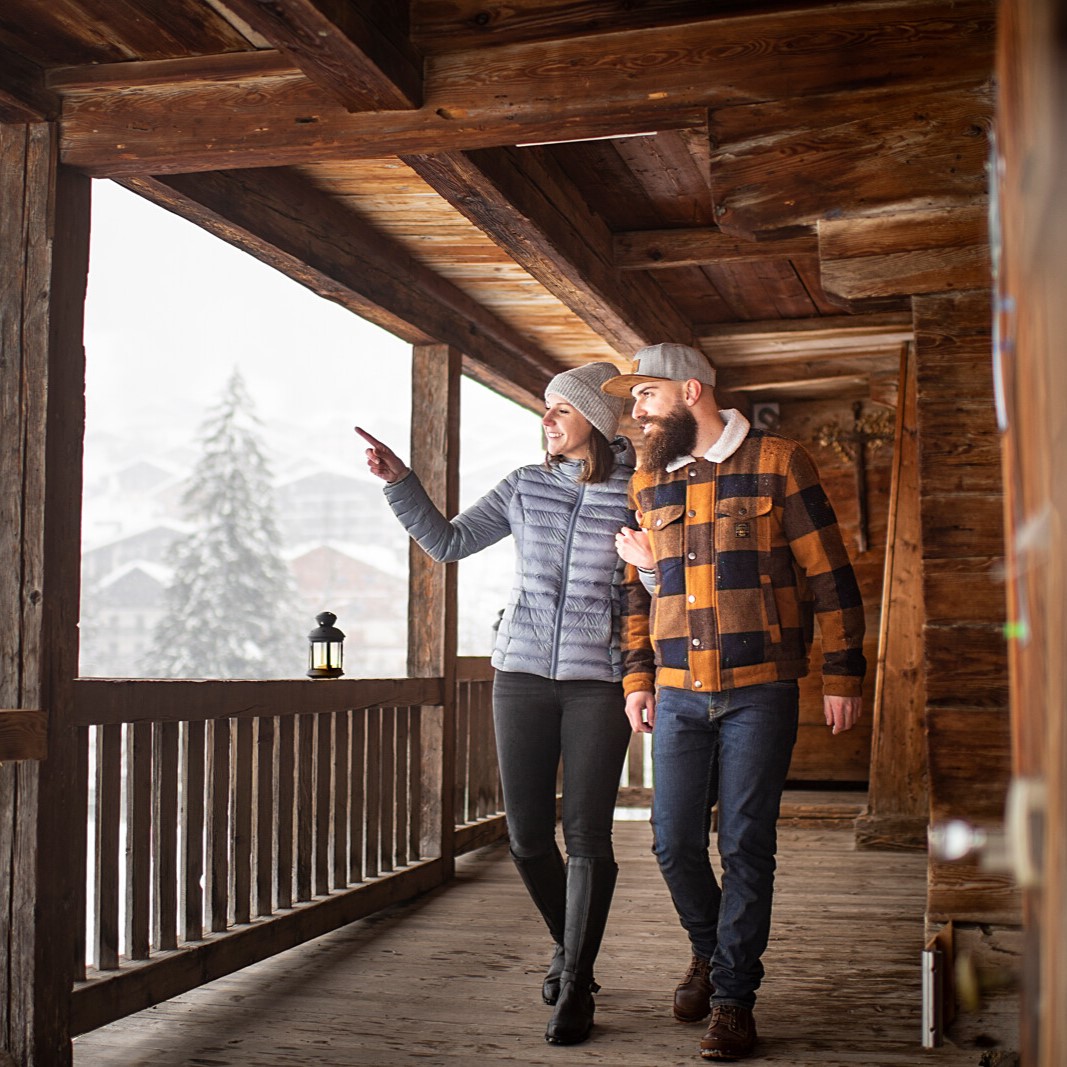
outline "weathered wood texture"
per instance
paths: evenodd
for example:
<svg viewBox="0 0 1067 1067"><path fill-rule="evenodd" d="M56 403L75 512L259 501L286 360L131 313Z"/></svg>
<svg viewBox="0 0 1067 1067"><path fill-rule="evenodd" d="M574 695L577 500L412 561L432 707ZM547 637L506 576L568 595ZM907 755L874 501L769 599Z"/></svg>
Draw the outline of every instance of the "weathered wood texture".
<svg viewBox="0 0 1067 1067"><path fill-rule="evenodd" d="M931 820L959 818L987 824L1002 820L1011 768L1007 662L1003 609L991 615L988 606L996 595L1004 596L1002 570L989 567L990 557L1003 559L1002 493L993 473L998 465L990 449L965 452L950 464L945 457L956 439L981 440L996 433L988 417L993 405L991 298L984 292L914 298L915 322L924 589L928 594L924 637L926 712ZM928 906L932 917L1002 920L1019 905L1008 884L971 866L964 877L960 868L931 862ZM975 593L952 603L940 595L944 573L967 574L967 588ZM972 419L945 420L943 412L966 400ZM951 439L943 437L951 425Z"/></svg>
<svg viewBox="0 0 1067 1067"><path fill-rule="evenodd" d="M350 114L295 69L279 70L269 53L256 61L267 65L264 75L256 78L245 57L237 57L247 77L237 82L226 76L227 58L217 57L204 78L205 62L195 59L201 76L186 80L181 61L174 61L168 85L166 65L126 63L77 73L65 86L55 77L51 85L63 94L64 160L93 174L110 176L285 164L318 159L426 153L631 133L702 124L702 108L832 94L875 84L887 89L918 81L931 88L954 84L992 65L994 4L973 0L948 7L932 3L862 3L821 10L822 35L812 39L810 13L798 10L614 31L601 43L587 37L464 49L426 57L424 106L416 110Z"/></svg>
<svg viewBox="0 0 1067 1067"><path fill-rule="evenodd" d="M1004 468L1008 502L1007 544L1010 599L1013 766L1018 775L1045 780L1048 802L1043 835L1044 877L1041 886L1027 890L1023 1030L1025 1063L1041 1067L1067 1062L1067 925L1062 904L1067 897L1067 731L1063 710L1067 705L1067 546L1064 534L1067 511L1067 481L1063 476L1062 445L1067 427L1063 399L1067 394L1067 309L1062 284L1067 265L1067 112L1067 57L1062 29L1067 12L1063 1L1011 0L1000 8L998 131L1002 249L997 311L1002 334L1002 385L1006 423Z"/></svg>
<svg viewBox="0 0 1067 1067"><path fill-rule="evenodd" d="M426 855L439 855L447 878L454 864L454 840L452 832L457 810L455 789L457 761L456 660L458 613L457 563L437 564L412 540L409 551L408 632L408 673L416 677L429 675L443 677L443 698L431 719L424 722L423 738L428 748L421 767L425 828L422 847ZM450 520L459 511L460 399L460 352L446 345L418 346L413 350L410 466L419 476L433 504Z"/></svg>
<svg viewBox="0 0 1067 1067"><path fill-rule="evenodd" d="M47 713L47 758L42 759L40 734L23 730L24 750L8 750L0 772L0 791L5 815L0 833L0 952L7 963L0 971L0 1044L20 1062L69 1063L67 996L77 965L70 941L54 934L65 929L77 940L84 926L80 899L85 876L86 760L78 745L84 733L70 721L71 683L78 666L79 527L84 409L82 327L88 260L89 189L87 180L58 165L55 127L36 124L25 126L0 125L0 547L0 707Z"/></svg>
<svg viewBox="0 0 1067 1067"><path fill-rule="evenodd" d="M988 288L991 283L987 204L984 185L975 190L976 203L958 207L904 211L839 219L822 219L818 224L821 281L826 292L849 301L863 298ZM974 159L970 170L977 173L979 160Z"/></svg>
<svg viewBox="0 0 1067 1067"><path fill-rule="evenodd" d="M540 1002L540 985L550 949L543 926L502 847L463 858L457 865L457 881L448 889L329 934L319 940L75 1041L77 1067L119 1063L173 1065L195 1063L283 1065L484 1064L610 1064L616 1067L694 1064L704 1026L678 1024L670 1015L670 997L690 955L650 849L650 830L645 822L616 822L614 839L621 873L597 970L596 1022L591 1041L562 1051L546 1044L542 1035L551 1010ZM942 1049L920 1049L920 1020L925 862L922 856L853 850L850 830L781 830L774 924L757 1011L759 1063L809 1067L973 1067L988 1047L1014 1048L1014 1004L1010 996L984 1002L978 1014L962 1018Z"/></svg>
<svg viewBox="0 0 1067 1067"><path fill-rule="evenodd" d="M880 89L805 98L802 109L787 99L714 110L708 120L712 145L711 171L718 226L728 233L749 234L814 223L823 218L875 211L888 205L945 206L983 196L985 189L983 165L988 152L985 134L992 113L992 86L967 84L942 91L924 91L921 104Z"/></svg>
<svg viewBox="0 0 1067 1067"><path fill-rule="evenodd" d="M901 366L901 401L897 412L887 530L887 540L873 712L873 731L867 811L857 823L857 843L874 847L925 849L929 807L928 774L924 728L925 684L922 633L924 618L922 598L916 595L921 586L922 542L921 538L915 357L909 345Z"/></svg>

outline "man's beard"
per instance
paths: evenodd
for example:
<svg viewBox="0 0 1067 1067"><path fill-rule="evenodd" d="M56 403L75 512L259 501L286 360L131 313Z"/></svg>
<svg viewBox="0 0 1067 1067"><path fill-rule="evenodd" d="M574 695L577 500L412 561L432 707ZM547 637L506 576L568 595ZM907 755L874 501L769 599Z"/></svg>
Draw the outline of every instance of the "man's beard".
<svg viewBox="0 0 1067 1067"><path fill-rule="evenodd" d="M641 469L648 471L663 470L669 462L680 456L692 454L698 434L698 424L690 408L680 401L677 406L664 416L646 418L643 422L656 428L645 435Z"/></svg>

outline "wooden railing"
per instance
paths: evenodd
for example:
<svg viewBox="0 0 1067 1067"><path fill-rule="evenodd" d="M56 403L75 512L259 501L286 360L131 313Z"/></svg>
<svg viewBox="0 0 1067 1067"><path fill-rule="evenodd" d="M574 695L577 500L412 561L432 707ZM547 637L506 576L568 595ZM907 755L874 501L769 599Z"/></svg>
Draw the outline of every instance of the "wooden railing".
<svg viewBox="0 0 1067 1067"><path fill-rule="evenodd" d="M451 866L440 857L483 845L506 835L492 732L490 669L486 660L460 660L453 718L454 746L441 744L442 679L262 681L79 680L75 686L75 715L92 758L88 777L92 860L72 856L75 867L90 871L81 935L89 959L72 994L71 1034L83 1033L439 885L451 876ZM444 788L453 790L456 826L441 830ZM440 766L445 751L455 751L454 767Z"/></svg>

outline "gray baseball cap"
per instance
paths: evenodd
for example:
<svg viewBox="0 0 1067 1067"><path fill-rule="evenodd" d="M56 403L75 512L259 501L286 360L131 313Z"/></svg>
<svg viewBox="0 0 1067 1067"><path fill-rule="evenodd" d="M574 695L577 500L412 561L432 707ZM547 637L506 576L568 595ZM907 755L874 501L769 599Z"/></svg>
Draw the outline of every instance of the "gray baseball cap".
<svg viewBox="0 0 1067 1067"><path fill-rule="evenodd" d="M716 370L704 353L692 347L678 343L667 342L644 347L636 353L630 373L616 376L600 385L603 391L613 396L630 397L632 388L645 382L658 381L685 381L691 378L714 387L716 380Z"/></svg>

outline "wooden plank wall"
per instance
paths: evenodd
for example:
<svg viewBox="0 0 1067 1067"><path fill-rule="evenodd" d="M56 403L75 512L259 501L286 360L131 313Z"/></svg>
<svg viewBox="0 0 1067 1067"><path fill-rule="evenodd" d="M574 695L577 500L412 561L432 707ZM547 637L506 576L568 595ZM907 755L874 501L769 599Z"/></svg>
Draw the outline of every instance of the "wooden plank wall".
<svg viewBox="0 0 1067 1067"><path fill-rule="evenodd" d="M20 1063L69 1064L68 997L76 966L72 939L56 936L56 930L82 930L86 765L79 753L80 730L70 722L71 682L76 673L84 384L82 321L88 264L89 181L58 165L56 130L50 124L0 125L0 430L0 702L0 716L17 728L0 732L5 741L0 774L0 944L0 1044Z"/></svg>
<svg viewBox="0 0 1067 1067"><path fill-rule="evenodd" d="M1062 0L1009 0L1000 7L998 59L998 145L1003 252L997 290L1002 349L1005 438L1005 483L1009 487L1008 542L1014 639L1011 660L1012 725L1016 774L1045 783L1047 802L1042 836L1043 880L1024 891L1025 937L1021 1036L1026 1067L1056 1067L1067 1062L1067 924L1063 903L1067 895L1067 644L1067 539L1067 482L1063 470L1063 445L1067 429L1067 303L1062 292L1067 270L1067 86L1067 4Z"/></svg>
<svg viewBox="0 0 1067 1067"><path fill-rule="evenodd" d="M926 722L932 821L960 818L986 827L1001 823L1011 770L1004 581L1003 499L998 436L994 412L992 360L992 306L988 290L914 297L913 301L920 442L919 462L925 610ZM980 871L975 861L947 863L931 858L927 920L1018 923L1018 900L1009 877Z"/></svg>

